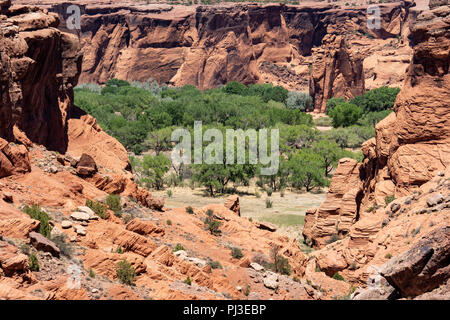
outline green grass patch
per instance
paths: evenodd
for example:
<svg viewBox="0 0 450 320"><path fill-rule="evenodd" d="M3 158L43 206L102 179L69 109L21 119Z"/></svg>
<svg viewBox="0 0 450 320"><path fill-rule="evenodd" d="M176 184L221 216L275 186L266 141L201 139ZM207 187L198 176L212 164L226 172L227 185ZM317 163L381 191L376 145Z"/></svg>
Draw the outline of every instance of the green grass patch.
<svg viewBox="0 0 450 320"><path fill-rule="evenodd" d="M269 222L281 227L282 226L293 226L304 225L304 217L303 215L291 214L273 214L269 215L266 215L258 219L260 220Z"/></svg>

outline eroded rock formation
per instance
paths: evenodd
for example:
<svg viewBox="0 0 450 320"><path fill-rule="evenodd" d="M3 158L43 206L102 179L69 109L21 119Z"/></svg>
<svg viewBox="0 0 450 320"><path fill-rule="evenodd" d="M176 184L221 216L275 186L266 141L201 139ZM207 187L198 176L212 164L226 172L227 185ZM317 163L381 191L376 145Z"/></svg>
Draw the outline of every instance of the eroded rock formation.
<svg viewBox="0 0 450 320"><path fill-rule="evenodd" d="M431 232L447 225L450 212L450 186L448 182L450 175L450 78L449 70L450 24L450 6L442 6L419 15L411 32L414 43L414 53L405 83L396 100L394 112L376 126L376 137L363 144L362 148L364 159L361 164L353 163L354 172L347 169L350 160L341 160L326 200L319 208L310 210L307 216L304 235L315 246L321 248L311 260L327 273L342 272L350 279L362 283L375 274L380 275L380 265L392 256L409 248L414 243L425 248L430 235L417 242L425 231ZM391 262L391 271L381 271L382 275L395 287L400 297L416 296L434 288L423 286L421 292L416 290L420 285L408 287L406 278L412 276L408 268L418 270L416 265L423 258L412 256L416 250L406 254L412 265L398 266ZM434 251L444 250L441 256L446 262L439 262L439 284L444 284L448 276L448 249L445 239ZM433 278L434 269L426 267L416 279ZM390 297L390 291L384 288L383 292ZM449 231L444 228L439 232L445 234ZM331 253L336 259L328 259ZM377 296L372 290L371 295ZM429 258L424 250L424 255Z"/></svg>

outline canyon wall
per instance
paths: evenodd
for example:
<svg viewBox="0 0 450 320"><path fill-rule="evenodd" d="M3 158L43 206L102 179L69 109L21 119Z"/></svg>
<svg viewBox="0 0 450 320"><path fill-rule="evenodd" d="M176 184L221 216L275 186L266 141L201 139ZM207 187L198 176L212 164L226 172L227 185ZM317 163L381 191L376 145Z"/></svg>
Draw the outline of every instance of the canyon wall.
<svg viewBox="0 0 450 320"><path fill-rule="evenodd" d="M0 136L11 140L14 136L17 140L25 135L34 142L45 145L50 148L64 152L67 148L67 123L73 100L73 88L77 81L81 70L82 57L78 49L79 45L78 38L71 34L60 32L57 28L60 18L55 14L47 14L36 8L12 7L7 10L5 6L0 17L0 123Z"/></svg>
<svg viewBox="0 0 450 320"><path fill-rule="evenodd" d="M75 1L81 8L81 31L71 31L80 36L84 54L80 83L94 82L102 84L113 78L144 81L153 78L159 82L179 86L190 84L203 89L217 87L231 81L238 81L246 84L268 82L294 90L309 92L315 99L316 112L324 112L326 100L334 96L349 98L363 93L365 89L385 85L400 86L410 57L406 30L409 22L411 2L406 1L379 5L381 9L381 29L371 30L367 28L367 6L352 8L329 4L317 4L310 6L289 6L277 4L224 4L216 6L193 6L147 5L121 1L106 5L100 1L92 2ZM45 6L59 14L63 23L68 18L67 9L68 3ZM403 47L403 52L393 56L392 51ZM365 77L369 83L365 87Z"/></svg>
<svg viewBox="0 0 450 320"><path fill-rule="evenodd" d="M319 249L315 258L320 268L331 275L338 271L344 273L346 277L363 283L368 276L378 272L404 297L410 291L408 281L414 282L411 277L425 277L433 289L445 284L450 274L448 267L449 248L447 244L449 235L447 229L450 213L450 78L449 70L450 54L450 6L444 5L419 15L412 29L413 56L404 85L396 100L393 113L376 125L376 136L363 144L362 149L364 159L361 164L351 159L341 159L326 199L319 208L310 209L307 214L303 234L307 242ZM438 255L419 258L424 259L419 265L416 255L419 250L424 250L430 239L442 239L430 245ZM406 251L415 243L419 243L410 252L404 254L406 262L401 265L394 266L398 261L382 266L391 256ZM422 291L415 289L413 297L428 290L424 287ZM442 262L435 262L442 258Z"/></svg>

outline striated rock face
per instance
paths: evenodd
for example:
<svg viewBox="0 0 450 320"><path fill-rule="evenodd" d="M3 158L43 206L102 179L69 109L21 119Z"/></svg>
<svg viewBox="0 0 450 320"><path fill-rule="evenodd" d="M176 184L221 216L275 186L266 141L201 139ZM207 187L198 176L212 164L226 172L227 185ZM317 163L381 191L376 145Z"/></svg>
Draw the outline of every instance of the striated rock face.
<svg viewBox="0 0 450 320"><path fill-rule="evenodd" d="M326 110L326 101L333 97L342 97L348 99L361 95L365 92L363 68L363 59L361 55L354 55L347 49L348 45L343 36L338 36L327 34L322 40L322 47L317 49L313 57L313 61L310 80L310 94L314 99L314 107L315 111L324 113Z"/></svg>
<svg viewBox="0 0 450 320"><path fill-rule="evenodd" d="M57 15L37 8L27 8L16 6L5 10L7 17L1 16L0 22L0 136L9 140L28 140L23 138L22 133L29 139L35 142L64 153L68 145L67 134L67 122L73 102L73 87L76 83L81 69L81 63L82 57L78 49L79 43L76 36L62 32L56 29L60 20Z"/></svg>
<svg viewBox="0 0 450 320"><path fill-rule="evenodd" d="M404 67L409 63L409 55L394 62L394 68L400 70L399 74L385 74L388 68L376 69L377 61L381 59L390 64L390 42L404 32L409 16L411 2L405 1L379 5L381 9L381 29L373 31L367 28L366 7L348 8L330 4L319 4L304 6L290 6L275 4L222 4L215 6L176 6L157 4L145 4L122 1L111 2L101 1L91 2L78 0L81 10L81 31L71 31L80 36L84 53L82 74L79 81L83 83L92 82L103 83L112 78L145 81L151 77L161 83L168 83L178 86L189 84L205 89L219 86L234 80L245 84L267 82L302 91L309 91L316 99L316 112L323 111L326 99L333 96L351 97L364 91L363 59L368 59L369 77L378 79L376 85L399 85L403 79ZM59 15L63 22L68 16L66 12L68 3L56 4L49 1L46 7ZM367 38L362 34L371 35L374 39ZM61 28L68 31L63 23ZM407 47L405 42L400 47ZM380 57L381 52L387 57Z"/></svg>
<svg viewBox="0 0 450 320"><path fill-rule="evenodd" d="M417 296L436 288L441 284L445 283L450 276L450 226L439 228L434 230L425 236L406 252L397 256L384 265L381 271L381 275L394 287L399 291L403 297Z"/></svg>
<svg viewBox="0 0 450 320"><path fill-rule="evenodd" d="M350 227L357 219L357 215L359 209L355 200L358 193L359 171L360 165L356 160L348 158L344 158L339 161L338 167L333 176L327 197L319 208L309 210L305 217L305 226L303 230L303 235L306 241L315 246L323 246L333 237L337 239L338 235L348 233Z"/></svg>
<svg viewBox="0 0 450 320"><path fill-rule="evenodd" d="M373 275L382 276L404 297L414 297L444 284L449 276L447 251L448 233L448 220L450 212L450 192L448 180L450 176L450 78L449 70L450 26L450 6L442 6L419 15L411 33L414 44L414 53L405 84L397 98L393 113L376 126L376 137L364 143L362 147L364 159L361 164L355 164L355 173L342 177L340 173L348 170L348 161L341 162L334 177L326 200L317 210L311 210L307 216L305 235L316 247L322 248L312 258L327 274L336 271L344 273L347 278L364 285ZM341 239L324 247L323 235L330 235L332 228L342 215L346 211L347 218ZM364 293L372 297L391 296L392 290L388 287ZM393 259L385 269L378 267L393 255L408 251ZM336 255L332 262L328 258L330 254ZM423 237L424 232L429 234Z"/></svg>
<svg viewBox="0 0 450 320"><path fill-rule="evenodd" d="M16 145L12 143L8 143L5 139L0 138L0 178L19 173L25 173L31 171L30 159L28 151L25 146L21 145Z"/></svg>

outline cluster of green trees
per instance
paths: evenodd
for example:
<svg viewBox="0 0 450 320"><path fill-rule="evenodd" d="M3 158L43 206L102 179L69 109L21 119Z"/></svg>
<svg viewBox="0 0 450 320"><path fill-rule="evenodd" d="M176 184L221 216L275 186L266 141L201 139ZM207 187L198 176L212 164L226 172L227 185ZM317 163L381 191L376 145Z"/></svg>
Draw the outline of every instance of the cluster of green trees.
<svg viewBox="0 0 450 320"><path fill-rule="evenodd" d="M327 113L332 119L333 126L336 128L341 127L347 127L358 124L358 125L368 127L373 126L378 122L386 117L392 110L396 97L400 90L399 88L380 87L366 92L365 94L356 97L347 102L344 98L332 98L327 101Z"/></svg>
<svg viewBox="0 0 450 320"><path fill-rule="evenodd" d="M235 81L219 88L201 91L190 85L179 88L168 88L150 80L144 83L112 79L105 86L85 85L75 88L75 104L95 117L102 128L121 142L127 149L137 155L129 158L140 185L160 190L167 186L175 186L189 181L191 186L200 185L212 196L225 192L240 185L249 185L251 179L256 178L258 186L266 190L277 191L289 187L309 191L314 188L328 185L330 175L341 157L361 159L363 155L347 150L358 146L375 135L374 125L389 113L395 99L397 89L383 88L373 90L348 102L342 99L336 98L328 100L329 114L335 128L325 131L318 130L311 116L305 113L313 107L312 99L305 93L291 91L269 84L257 84L246 86ZM204 130L214 128L224 131L228 128L235 129L247 129L278 128L280 135L279 171L271 176L260 175L260 164L227 164L225 160L220 164L204 164L182 165L172 163L167 153L174 147L171 137L173 130L181 126L190 130L193 142L193 123L202 120ZM152 154L138 155L150 149Z"/></svg>

